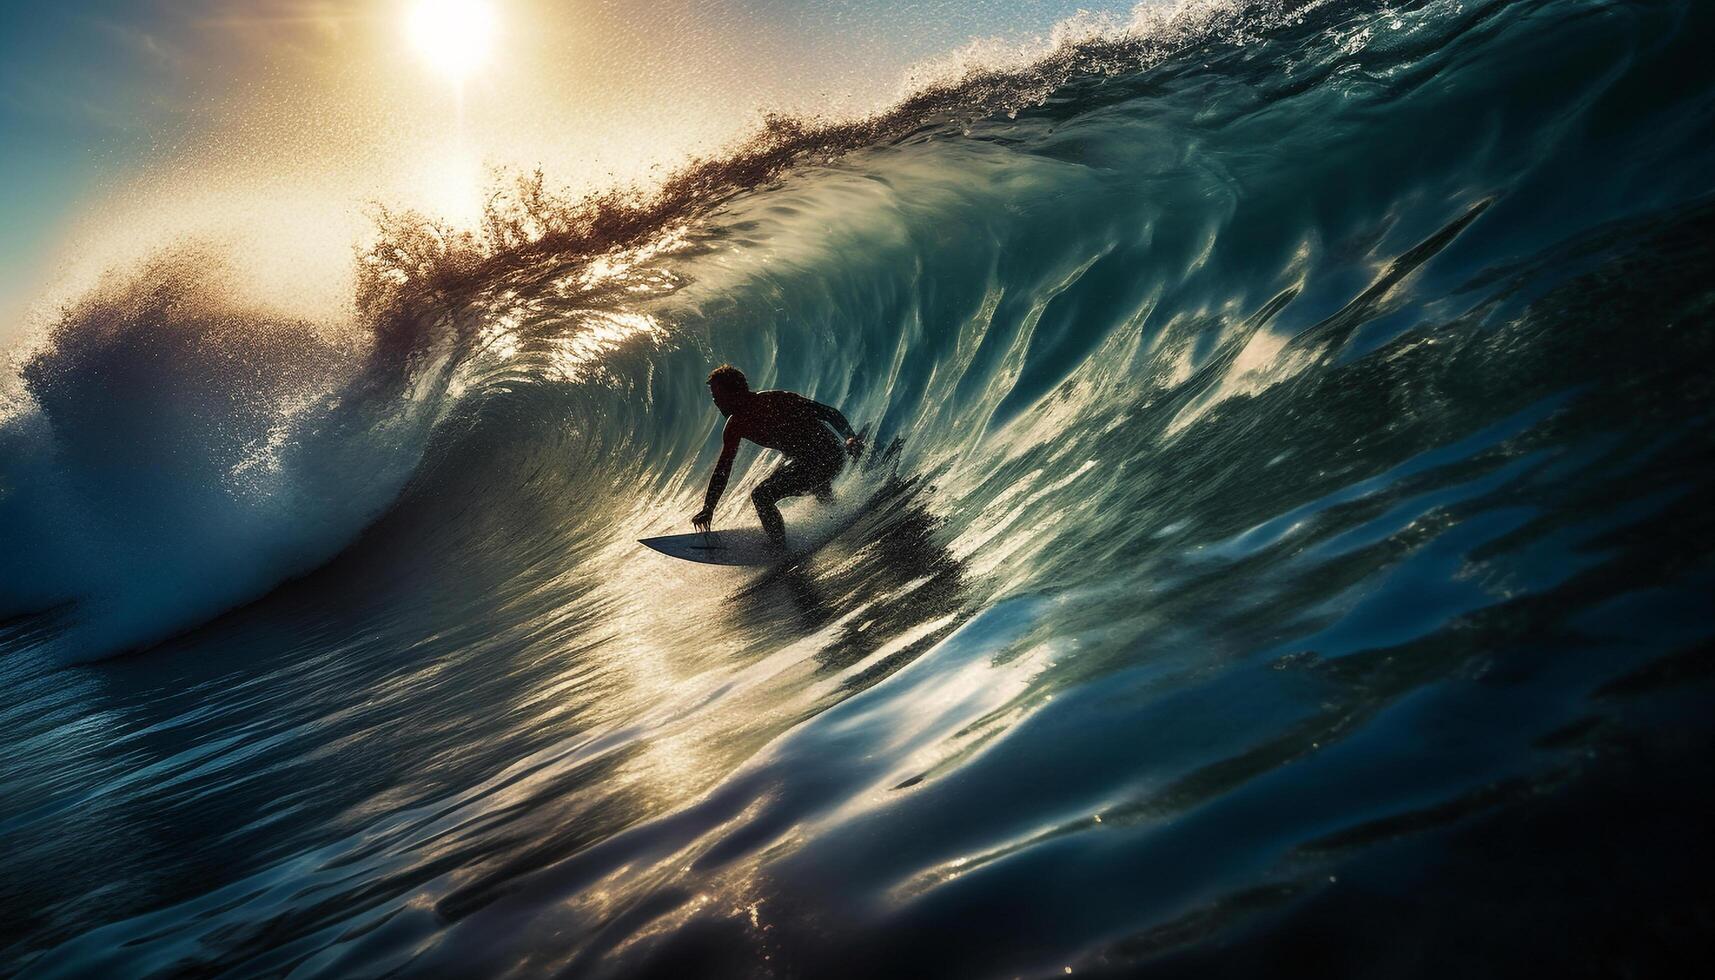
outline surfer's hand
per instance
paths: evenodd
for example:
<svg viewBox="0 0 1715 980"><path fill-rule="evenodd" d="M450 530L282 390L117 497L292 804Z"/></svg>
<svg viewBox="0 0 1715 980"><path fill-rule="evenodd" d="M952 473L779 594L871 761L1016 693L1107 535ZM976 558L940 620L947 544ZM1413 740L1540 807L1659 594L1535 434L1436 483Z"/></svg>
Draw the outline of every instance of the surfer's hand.
<svg viewBox="0 0 1715 980"><path fill-rule="evenodd" d="M712 513L710 509L706 508L692 517L691 521L695 529L702 532L709 532L712 522Z"/></svg>
<svg viewBox="0 0 1715 980"><path fill-rule="evenodd" d="M854 435L846 439L845 443L845 447L847 451L854 460L858 459L861 455L864 449L864 443L860 437Z"/></svg>

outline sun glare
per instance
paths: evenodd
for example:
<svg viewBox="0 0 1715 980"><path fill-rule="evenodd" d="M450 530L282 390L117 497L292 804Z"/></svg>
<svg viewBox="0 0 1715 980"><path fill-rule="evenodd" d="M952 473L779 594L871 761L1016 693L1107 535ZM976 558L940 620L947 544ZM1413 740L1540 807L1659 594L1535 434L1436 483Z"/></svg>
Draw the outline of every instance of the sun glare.
<svg viewBox="0 0 1715 980"><path fill-rule="evenodd" d="M491 4L482 0L419 0L413 6L409 19L409 32L412 43L432 66L455 81L462 81L486 60L494 38L496 23Z"/></svg>

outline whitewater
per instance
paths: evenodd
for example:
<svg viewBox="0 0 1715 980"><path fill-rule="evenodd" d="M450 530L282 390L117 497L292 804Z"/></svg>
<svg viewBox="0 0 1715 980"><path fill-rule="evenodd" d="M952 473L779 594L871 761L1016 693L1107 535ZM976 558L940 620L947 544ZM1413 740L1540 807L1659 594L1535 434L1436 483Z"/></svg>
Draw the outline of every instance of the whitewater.
<svg viewBox="0 0 1715 980"><path fill-rule="evenodd" d="M385 210L357 265L359 329L338 335L252 304L217 251L182 241L107 277L14 353L0 390L0 974L28 976L1346 976L1656 975L1708 947L1707 771L1715 738L1710 330L1715 288L1715 9L1692 0L1331 0L1154 8L1013 63L976 55L883 113L857 120L775 118L746 141L644 189L562 201L525 177L476 233ZM721 443L703 377L721 362L838 407L871 436L872 453L837 482L834 510L793 500L786 520L852 524L804 565L769 571L704 568L642 551L636 538L687 530ZM747 493L774 461L744 450L716 524L751 525Z"/></svg>

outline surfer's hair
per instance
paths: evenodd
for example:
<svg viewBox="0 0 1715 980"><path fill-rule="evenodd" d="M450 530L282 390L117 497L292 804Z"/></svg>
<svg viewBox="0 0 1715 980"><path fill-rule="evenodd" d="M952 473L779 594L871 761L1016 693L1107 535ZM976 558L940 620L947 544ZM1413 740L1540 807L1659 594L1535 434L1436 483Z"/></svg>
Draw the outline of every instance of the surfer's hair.
<svg viewBox="0 0 1715 980"><path fill-rule="evenodd" d="M729 364L723 364L708 375L707 384L712 391L731 391L741 393L746 393L750 390L747 378L740 370Z"/></svg>

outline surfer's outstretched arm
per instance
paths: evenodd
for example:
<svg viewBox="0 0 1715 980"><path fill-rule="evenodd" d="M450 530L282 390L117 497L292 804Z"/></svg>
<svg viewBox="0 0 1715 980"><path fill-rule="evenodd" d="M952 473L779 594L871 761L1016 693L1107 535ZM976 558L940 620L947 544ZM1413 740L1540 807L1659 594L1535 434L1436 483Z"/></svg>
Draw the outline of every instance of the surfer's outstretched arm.
<svg viewBox="0 0 1715 980"><path fill-rule="evenodd" d="M711 525L713 512L727 485L732 465L736 456L741 437L730 421L723 434L723 449L711 476L705 498L705 508L692 518L693 525L697 530L707 531Z"/></svg>

